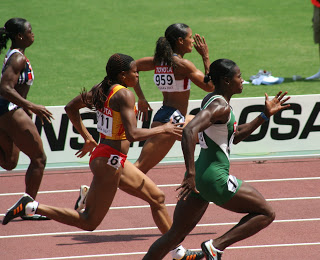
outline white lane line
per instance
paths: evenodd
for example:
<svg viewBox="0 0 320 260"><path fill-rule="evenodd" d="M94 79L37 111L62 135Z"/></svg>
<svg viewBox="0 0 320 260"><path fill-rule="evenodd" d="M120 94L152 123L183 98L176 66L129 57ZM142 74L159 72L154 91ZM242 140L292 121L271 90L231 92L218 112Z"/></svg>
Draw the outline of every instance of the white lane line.
<svg viewBox="0 0 320 260"><path fill-rule="evenodd" d="M285 198L281 198L267 199L265 200L271 202L278 201L286 201L303 200L315 200L320 199L320 196L316 196L314 197L297 197ZM110 207L110 210L114 210L131 209L135 209L150 208L150 205L137 205L135 206L122 206ZM176 205L176 203L172 204L165 204L167 208L168 207L175 207ZM1 213L0 216L5 216L5 213ZM209 204L213 204L211 201Z"/></svg>
<svg viewBox="0 0 320 260"><path fill-rule="evenodd" d="M23 259L24 260L52 260L73 259L87 258L112 257L117 256L140 255L144 255L148 252L131 252L129 253L117 253L109 254L89 255L75 256L61 257L43 258ZM261 245L243 246L229 247L225 250L236 249L244 249L263 248L282 247L303 246L319 246L320 242L314 242L312 243L301 243L283 244L279 244ZM195 251L198 249L192 249L191 250Z"/></svg>
<svg viewBox="0 0 320 260"><path fill-rule="evenodd" d="M243 180L246 182L250 183L269 182L291 181L295 181L314 180L320 180L320 177L305 177L301 178L291 178L275 179L271 179L251 180ZM55 193L74 192L79 192L79 189L73 189L69 190L63 190L43 191L39 191L38 194L50 194ZM0 197L3 196L11 196L22 195L25 193L23 192L19 192L15 193L0 193ZM181 184L164 184L160 185L156 185L159 187L176 187L180 185Z"/></svg>
<svg viewBox="0 0 320 260"><path fill-rule="evenodd" d="M91 233L101 233L120 232L124 232L142 230L153 230L158 228L156 227L140 227L138 228L134 228L112 229L101 230L89 231L80 231L60 232L46 233L28 234L16 235L0 236L0 239L17 238L36 237L49 236L70 235L75 235ZM287 222L285 223L296 222L303 222L320 221L320 218L311 218L307 219L296 219L276 220L272 222L275 223L282 223ZM201 227L220 226L225 226L234 225L238 223L236 222L230 222L228 223L217 223L199 224L195 226L197 227Z"/></svg>

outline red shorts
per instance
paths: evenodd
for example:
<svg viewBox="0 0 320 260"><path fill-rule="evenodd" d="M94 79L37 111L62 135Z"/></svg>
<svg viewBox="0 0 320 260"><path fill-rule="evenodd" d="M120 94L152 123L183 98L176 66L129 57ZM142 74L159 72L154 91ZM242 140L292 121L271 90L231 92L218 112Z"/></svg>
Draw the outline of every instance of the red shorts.
<svg viewBox="0 0 320 260"><path fill-rule="evenodd" d="M109 158L108 162L107 164L117 169L121 166L123 167L127 157L128 156L124 154L111 147L108 145L100 143L94 150L91 155L89 163L90 164L92 160L98 157L104 157Z"/></svg>

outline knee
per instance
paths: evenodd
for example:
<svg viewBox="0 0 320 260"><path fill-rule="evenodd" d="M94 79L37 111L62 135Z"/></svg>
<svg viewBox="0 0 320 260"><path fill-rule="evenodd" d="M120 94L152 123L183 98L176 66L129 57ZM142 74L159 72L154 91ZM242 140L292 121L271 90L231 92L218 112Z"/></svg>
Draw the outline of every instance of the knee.
<svg viewBox="0 0 320 260"><path fill-rule="evenodd" d="M38 168L44 169L46 165L47 157L45 153L40 153L39 155L33 158L30 158L32 164L33 164Z"/></svg>
<svg viewBox="0 0 320 260"><path fill-rule="evenodd" d="M80 228L86 231L93 231L98 227L100 223L98 223L93 219L95 218L90 217L88 213L86 211L82 213L81 214L81 219Z"/></svg>
<svg viewBox="0 0 320 260"><path fill-rule="evenodd" d="M275 219L276 215L275 211L271 208L268 210L267 218L268 216L268 223L267 225L271 224Z"/></svg>
<svg viewBox="0 0 320 260"><path fill-rule="evenodd" d="M17 163L19 162L16 161L6 161L5 164L1 165L1 167L8 171L10 171L16 168L17 167Z"/></svg>
<svg viewBox="0 0 320 260"><path fill-rule="evenodd" d="M150 206L153 208L161 208L165 206L165 196L164 191L163 193L160 189L156 189L158 190L153 194L152 195L152 199L150 203Z"/></svg>

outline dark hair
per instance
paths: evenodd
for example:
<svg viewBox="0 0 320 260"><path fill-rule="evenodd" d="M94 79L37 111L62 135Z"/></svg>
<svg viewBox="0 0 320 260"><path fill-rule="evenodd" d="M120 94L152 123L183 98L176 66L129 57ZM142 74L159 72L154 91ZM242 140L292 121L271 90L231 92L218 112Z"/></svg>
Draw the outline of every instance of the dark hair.
<svg viewBox="0 0 320 260"><path fill-rule="evenodd" d="M210 67L209 72L204 78L204 82L207 83L211 80L216 88L219 87L220 79L225 77L230 78L234 77L235 72L235 68L237 65L234 61L227 59L219 59L211 63Z"/></svg>
<svg viewBox="0 0 320 260"><path fill-rule="evenodd" d="M131 67L131 63L135 60L132 57L124 54L116 53L110 57L108 61L106 66L106 70L107 76L103 79L104 80L92 88L92 99L88 99L87 92L84 88L81 93L82 100L88 108L94 110L98 110L103 108L107 97L107 93L110 87L115 84L120 83L118 79L118 74L124 71L129 71Z"/></svg>
<svg viewBox="0 0 320 260"><path fill-rule="evenodd" d="M175 49L176 43L179 37L185 39L187 32L188 25L181 23L177 23L171 25L166 29L164 37L160 37L157 41L156 46L154 57L154 60L155 64L165 64L171 67L175 67L175 64L173 60L173 50Z"/></svg>
<svg viewBox="0 0 320 260"><path fill-rule="evenodd" d="M6 48L7 43L10 38L12 42L13 41L14 41L15 36L19 33L24 33L26 29L25 25L27 21L26 19L20 18L11 18L5 23L4 27L0 28L0 54L2 49Z"/></svg>

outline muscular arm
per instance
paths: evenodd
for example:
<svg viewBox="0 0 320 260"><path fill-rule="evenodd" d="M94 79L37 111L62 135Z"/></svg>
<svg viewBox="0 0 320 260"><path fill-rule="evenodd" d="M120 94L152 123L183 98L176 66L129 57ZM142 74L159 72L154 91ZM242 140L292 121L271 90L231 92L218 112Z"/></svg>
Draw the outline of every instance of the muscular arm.
<svg viewBox="0 0 320 260"><path fill-rule="evenodd" d="M0 95L11 102L19 106L25 108L23 109L28 110L32 107L32 103L21 96L15 89L15 85L17 84L21 71L25 68L26 64L26 57L18 53L14 53L9 59L6 66L7 66L2 76L0 84Z"/></svg>
<svg viewBox="0 0 320 260"><path fill-rule="evenodd" d="M152 109L145 97L140 85L139 80L137 84L134 88L134 90L138 98L138 107L139 113L138 118L144 120L148 120L148 110L152 110ZM153 57L147 57L136 60L136 63L138 72L141 71L146 71L153 70L154 68Z"/></svg>
<svg viewBox="0 0 320 260"><path fill-rule="evenodd" d="M90 140L94 140L93 138L84 125L79 112L80 109L85 107L85 104L82 102L80 94L73 99L65 106L65 110L69 118L73 125L79 133L84 139L85 141L89 139ZM88 99L91 95L91 92L88 93Z"/></svg>
<svg viewBox="0 0 320 260"><path fill-rule="evenodd" d="M265 95L265 105L264 114L269 118L281 110L289 107L291 105L289 104L283 104L291 98L289 97L285 97L287 93L287 92L283 93L283 95L281 91L271 100L270 101L266 92ZM266 121L259 115L259 116L252 120L251 122L244 124L238 126L235 135L233 142L235 144L236 144L243 140L247 137L254 131L262 124Z"/></svg>
<svg viewBox="0 0 320 260"><path fill-rule="evenodd" d="M209 83L204 83L204 73L198 69L196 67L191 61L185 59L181 59L177 64L179 65L179 69L177 69L177 72L180 72L178 73L184 75L187 77L196 85L202 89L207 92L212 92L214 89L214 87L211 80Z"/></svg>
<svg viewBox="0 0 320 260"><path fill-rule="evenodd" d="M97 143L84 125L79 111L80 109L85 107L85 105L82 101L81 96L80 94L73 99L65 106L65 110L69 118L73 125L79 133L84 139L85 143L82 149L76 153L77 156L81 158L82 157L89 152L89 155L97 145ZM87 97L90 98L91 96L91 92L89 92Z"/></svg>
<svg viewBox="0 0 320 260"><path fill-rule="evenodd" d="M126 89L122 89L114 96L115 100L114 103L117 103L120 110L121 118L124 126L127 139L131 142L136 141L145 140L153 136L158 134L169 133L178 135L182 130L181 128L174 125L170 123L156 127L148 129L141 128L137 128L136 117L134 111L135 100L134 96L132 92Z"/></svg>
<svg viewBox="0 0 320 260"><path fill-rule="evenodd" d="M16 53L11 56L7 62L5 71L2 76L0 84L0 95L9 101L24 109L29 116L31 114L30 111L34 113L39 116L43 124L43 118L51 123L52 113L45 108L44 106L35 104L29 101L21 95L16 91L15 87L18 81L21 71L25 69L26 64L26 60L25 56L18 53ZM28 92L26 89L30 86L26 86L23 94L26 98Z"/></svg>

